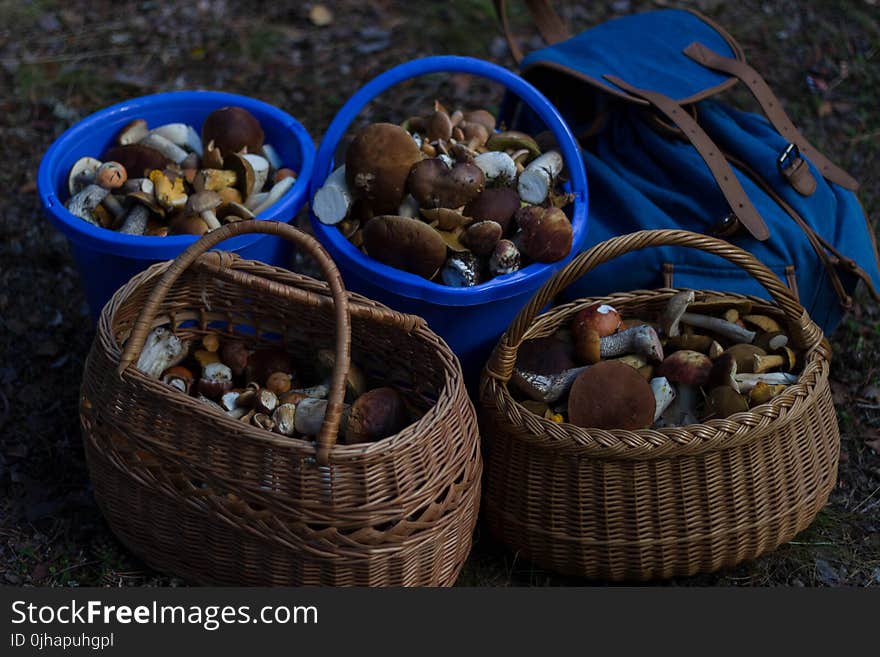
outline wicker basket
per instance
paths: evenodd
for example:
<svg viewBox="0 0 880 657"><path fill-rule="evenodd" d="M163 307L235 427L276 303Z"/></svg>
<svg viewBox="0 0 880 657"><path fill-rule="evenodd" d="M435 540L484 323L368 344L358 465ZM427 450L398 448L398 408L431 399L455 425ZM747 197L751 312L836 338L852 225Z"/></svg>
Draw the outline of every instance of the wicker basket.
<svg viewBox="0 0 880 657"><path fill-rule="evenodd" d="M617 580L645 580L713 571L770 551L809 525L835 485L839 446L838 427L828 381L830 349L821 332L772 272L743 250L717 239L682 231L642 231L603 242L578 257L543 286L502 337L481 379L481 425L486 446L485 517L493 534L524 557L548 569L570 575ZM720 256L744 268L768 290L775 302L733 294L697 292L697 301L711 294L735 300L750 299L759 313L770 315L786 325L794 344L807 352L799 381L770 402L733 416L685 427L656 430L598 430L551 422L529 412L512 398L507 387L521 341L549 335L587 306L601 300L618 308L626 318L659 311L677 290L635 291L560 305L535 318L554 296L579 277L610 259L646 247L666 245L697 248Z"/></svg>
<svg viewBox="0 0 880 657"><path fill-rule="evenodd" d="M98 503L118 538L148 564L196 583L223 585L453 585L469 552L479 504L481 463L475 413L464 387L458 360L419 317L400 314L345 290L334 264L315 240L283 223L251 221L227 225L207 235L172 262L156 264L121 288L103 310L84 373L80 416L88 463ZM253 344L283 344L294 354L334 346L337 355L326 418L316 442L287 438L247 425L132 368L151 328L168 323L180 336L196 338L215 330ZM350 351L368 376L380 377L401 390L408 404L425 415L396 435L368 445L335 445ZM292 240L318 261L329 284L222 252L205 252L224 239L247 232L271 233Z"/></svg>

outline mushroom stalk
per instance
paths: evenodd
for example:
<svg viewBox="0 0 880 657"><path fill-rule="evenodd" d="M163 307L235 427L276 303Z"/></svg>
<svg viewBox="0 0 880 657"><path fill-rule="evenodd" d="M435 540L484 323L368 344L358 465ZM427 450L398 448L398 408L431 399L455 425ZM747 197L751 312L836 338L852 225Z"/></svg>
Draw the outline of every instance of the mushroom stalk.
<svg viewBox="0 0 880 657"><path fill-rule="evenodd" d="M68 201L67 208L72 214L97 226L100 225L94 216L94 212L100 203L110 194L110 190L103 187L97 184L90 184L75 195Z"/></svg>
<svg viewBox="0 0 880 657"><path fill-rule="evenodd" d="M473 163L482 170L487 181L493 183L504 184L509 181L513 181L516 177L517 172L516 163L507 153L499 151L491 151L480 154L475 158Z"/></svg>
<svg viewBox="0 0 880 657"><path fill-rule="evenodd" d="M155 128L148 133L160 136L178 146L185 147L188 151L193 152L201 156L203 149L201 139L199 135L192 127L183 123L170 123Z"/></svg>
<svg viewBox="0 0 880 657"><path fill-rule="evenodd" d="M662 330L667 337L676 337L680 335L680 330L679 326L682 315L686 312L687 308L695 299L695 294L693 290L687 290L676 294L670 298L664 311L661 323Z"/></svg>
<svg viewBox="0 0 880 657"><path fill-rule="evenodd" d="M622 355L635 353L643 356L649 360L658 361L664 360L663 348L656 331L650 326L645 324L602 337L600 341L600 355L602 359L611 358Z"/></svg>
<svg viewBox="0 0 880 657"><path fill-rule="evenodd" d="M780 372L774 372L770 373L750 374L744 373L734 375L741 392L746 393L750 391L760 382L772 385L790 385L797 382L797 376L791 374Z"/></svg>
<svg viewBox="0 0 880 657"><path fill-rule="evenodd" d="M152 148L177 164L182 163L188 155L186 151L178 146L168 139L155 132L150 132L139 144Z"/></svg>
<svg viewBox="0 0 880 657"><path fill-rule="evenodd" d="M296 181L293 177L290 177L282 179L273 185L266 198L260 203L252 209L253 214L257 215L275 203L288 191L293 187Z"/></svg>
<svg viewBox="0 0 880 657"><path fill-rule="evenodd" d="M294 426L297 433L307 436L316 436L319 432L324 420L329 401L325 399L306 398L296 404L294 422ZM344 404L340 426L340 433L344 433L345 428L350 410L350 404Z"/></svg>
<svg viewBox="0 0 880 657"><path fill-rule="evenodd" d="M563 167L563 159L558 151L549 151L531 162L520 175L518 181L518 191L521 199L527 203L538 204L543 203L549 192L553 182L561 172Z"/></svg>
<svg viewBox="0 0 880 657"><path fill-rule="evenodd" d="M126 215L122 225L119 230L119 233L133 235L143 235L146 227L150 212L146 206L139 204L135 204Z"/></svg>
<svg viewBox="0 0 880 657"><path fill-rule="evenodd" d="M676 393L673 387L665 377L657 377L649 381L655 398L656 404L656 408L654 416L654 423L660 418L676 397Z"/></svg>
<svg viewBox="0 0 880 657"><path fill-rule="evenodd" d="M696 402L696 393L694 385L680 383L677 388L678 398L678 418L677 425L684 426L697 423Z"/></svg>
<svg viewBox="0 0 880 657"><path fill-rule="evenodd" d="M186 357L188 344L166 328L157 327L148 335L136 365L137 369L149 376L159 378L163 372L170 367L179 363Z"/></svg>
<svg viewBox="0 0 880 657"><path fill-rule="evenodd" d="M755 332L743 328L738 325L719 318L695 313L686 312L681 315L681 321L687 324L708 330L739 343L744 343L748 344L752 343L756 336Z"/></svg>
<svg viewBox="0 0 880 657"><path fill-rule="evenodd" d="M511 381L517 388L531 399L547 403L554 403L568 392L571 386L580 373L586 370L588 366L572 368L559 373L549 374L539 374L522 370L515 367Z"/></svg>
<svg viewBox="0 0 880 657"><path fill-rule="evenodd" d="M339 223L347 217L352 204L352 197L346 182L345 164L337 168L327 179L325 183L315 194L312 205L315 215L322 223L332 225Z"/></svg>

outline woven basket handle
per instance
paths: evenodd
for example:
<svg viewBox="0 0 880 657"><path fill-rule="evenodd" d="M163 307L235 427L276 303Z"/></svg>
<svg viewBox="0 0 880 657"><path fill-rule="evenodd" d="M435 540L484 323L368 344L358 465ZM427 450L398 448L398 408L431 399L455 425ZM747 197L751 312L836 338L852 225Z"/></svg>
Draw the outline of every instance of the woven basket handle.
<svg viewBox="0 0 880 657"><path fill-rule="evenodd" d="M243 234L254 233L264 233L279 236L294 243L314 258L320 267L328 283L333 301L336 320L336 355L325 417L317 438L316 459L319 464L327 465L329 461L329 452L335 444L342 414L346 378L350 365L351 324L348 298L338 269L323 247L311 236L285 223L266 220L250 220L228 224L206 234L180 254L168 267L153 288L139 315L122 353L118 369L120 375L138 359L159 308L169 290L182 273L188 268L203 254L224 240ZM277 286L283 285L277 282L271 283Z"/></svg>
<svg viewBox="0 0 880 657"><path fill-rule="evenodd" d="M607 240L580 254L543 284L530 301L518 314L496 348L488 365L488 375L506 382L511 377L519 346L526 332L539 312L559 293L575 281L596 267L622 255L648 247L675 246L694 248L717 255L742 268L756 279L768 292L786 316L793 332L792 339L797 343L811 350L823 340L822 330L810 320L804 308L799 304L773 272L746 251L720 239L683 230L645 230Z"/></svg>

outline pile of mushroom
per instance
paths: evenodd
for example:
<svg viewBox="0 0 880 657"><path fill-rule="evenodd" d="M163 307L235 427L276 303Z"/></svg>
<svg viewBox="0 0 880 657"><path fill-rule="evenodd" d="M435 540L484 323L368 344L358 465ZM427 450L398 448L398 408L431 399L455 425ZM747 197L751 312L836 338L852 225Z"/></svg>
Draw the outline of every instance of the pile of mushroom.
<svg viewBox="0 0 880 657"><path fill-rule="evenodd" d="M314 362L297 366L285 350L275 347L250 348L235 337L208 333L198 341L181 339L165 325L151 330L136 365L140 371L187 395L197 398L219 412L253 426L288 437L314 439L323 422L328 402L329 384L335 363L335 354L329 350L318 350ZM401 394L395 388L383 385L371 389L361 368L352 363L346 378L345 402L338 440L345 444L373 442L397 433L415 419Z"/></svg>
<svg viewBox="0 0 880 657"><path fill-rule="evenodd" d="M549 419L589 428L616 429L636 429L684 426L713 419L724 418L768 402L797 381L796 371L803 357L794 350L782 326L772 317L752 312L753 304L747 300L736 301L723 298L708 298L695 301L694 291L683 291L671 297L661 315L650 322L634 318L625 320L615 308L607 304L594 304L577 313L569 326L562 328L550 336L526 341L520 346L511 384L528 410Z"/></svg>
<svg viewBox="0 0 880 657"><path fill-rule="evenodd" d="M496 118L486 110L450 112L437 101L428 116L409 118L400 126L389 123L373 123L358 131L346 149L344 165L334 171L313 198L312 211L322 223L338 226L347 239L377 261L448 286L469 287L503 274L512 273L532 262L551 263L565 258L571 250L573 234L570 222L563 209L573 198L559 190L564 158L555 149L543 153L534 137L518 131L496 132Z"/></svg>
<svg viewBox="0 0 880 657"><path fill-rule="evenodd" d="M215 110L205 119L200 136L191 125L172 123L150 128L145 120L137 119L124 126L100 160L90 157L80 158L69 171L67 209L76 216L95 225L125 234L159 236L182 234L201 235L226 223L252 218L276 203L296 182L296 172L283 166L275 149L264 141L264 132L258 120L244 108L230 106Z"/></svg>

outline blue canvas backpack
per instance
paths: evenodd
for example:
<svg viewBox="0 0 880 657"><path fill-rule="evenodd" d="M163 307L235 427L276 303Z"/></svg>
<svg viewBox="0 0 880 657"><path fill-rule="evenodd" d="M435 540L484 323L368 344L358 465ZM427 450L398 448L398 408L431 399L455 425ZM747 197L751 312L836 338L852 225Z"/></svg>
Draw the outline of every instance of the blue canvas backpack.
<svg viewBox="0 0 880 657"><path fill-rule="evenodd" d="M613 236L645 229L676 228L719 236L749 251L785 281L817 324L830 333L852 303L852 293L861 280L876 300L880 286L877 249L873 231L855 193L859 183L825 157L799 133L766 83L746 62L743 51L728 33L705 17L691 10L666 9L615 18L572 37L547 0L526 0L535 25L550 45L523 57L509 30L504 0L494 0L513 55L521 64L521 73L556 105L581 143L589 184L588 248ZM635 252L606 264L582 278L566 292L566 299L663 286L738 292L766 297L767 293L747 273L708 254L677 246ZM740 111L722 103L716 96L741 81L757 100L765 115ZM511 126L533 131L541 127L528 108L509 96L501 109Z"/></svg>

